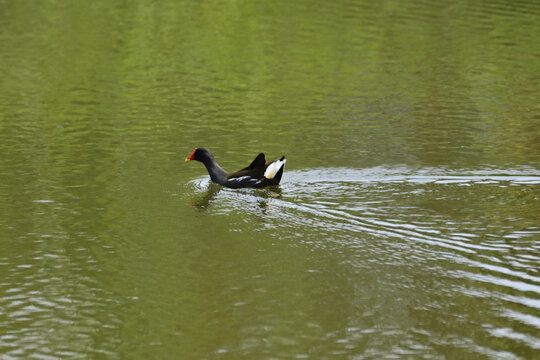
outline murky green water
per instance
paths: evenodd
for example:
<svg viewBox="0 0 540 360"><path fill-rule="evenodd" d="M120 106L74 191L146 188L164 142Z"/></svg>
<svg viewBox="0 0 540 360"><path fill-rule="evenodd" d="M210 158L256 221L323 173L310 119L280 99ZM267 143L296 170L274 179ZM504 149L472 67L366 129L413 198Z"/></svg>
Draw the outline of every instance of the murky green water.
<svg viewBox="0 0 540 360"><path fill-rule="evenodd" d="M540 55L540 5L536 2L402 1L146 2L0 1L0 359L360 359L415 358L536 359L540 350ZM229 190L210 184L202 164L182 162L195 146L210 147L225 170L235 170L248 164L260 150L272 159L286 154L288 163L279 189Z"/></svg>

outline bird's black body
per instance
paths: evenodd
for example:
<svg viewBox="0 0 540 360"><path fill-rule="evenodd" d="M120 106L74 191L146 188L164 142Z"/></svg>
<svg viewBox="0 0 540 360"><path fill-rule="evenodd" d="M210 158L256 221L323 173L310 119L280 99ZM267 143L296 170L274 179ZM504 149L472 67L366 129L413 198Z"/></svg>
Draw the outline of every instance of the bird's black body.
<svg viewBox="0 0 540 360"><path fill-rule="evenodd" d="M281 179L286 161L284 155L281 159L273 161L267 164L264 153L260 153L252 162L250 165L236 172L229 173L221 168L210 151L205 148L196 148L186 161L195 160L202 162L205 166L209 174L212 181L223 186L231 188L240 188L251 187L260 188L268 186L278 185Z"/></svg>

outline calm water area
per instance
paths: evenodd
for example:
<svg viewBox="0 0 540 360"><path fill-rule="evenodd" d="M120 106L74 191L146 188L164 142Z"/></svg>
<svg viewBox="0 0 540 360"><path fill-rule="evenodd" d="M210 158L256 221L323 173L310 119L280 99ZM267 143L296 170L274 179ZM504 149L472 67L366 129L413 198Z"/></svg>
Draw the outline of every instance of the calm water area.
<svg viewBox="0 0 540 360"><path fill-rule="evenodd" d="M215 1L16 1L0 0L0 359L540 359L540 1L365 1L361 0ZM211 183L203 164L183 161L197 146L210 147L222 167L232 172L248 165L260 151L270 159L288 156L280 187L230 190Z"/></svg>

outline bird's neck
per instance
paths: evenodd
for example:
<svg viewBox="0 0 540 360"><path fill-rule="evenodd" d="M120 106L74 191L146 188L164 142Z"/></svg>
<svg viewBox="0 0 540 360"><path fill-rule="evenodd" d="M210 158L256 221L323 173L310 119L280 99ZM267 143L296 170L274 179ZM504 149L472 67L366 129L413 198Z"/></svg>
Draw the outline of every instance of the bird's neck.
<svg viewBox="0 0 540 360"><path fill-rule="evenodd" d="M211 180L219 184L223 184L226 183L228 173L220 167L216 160L212 158L208 158L203 162L211 178Z"/></svg>

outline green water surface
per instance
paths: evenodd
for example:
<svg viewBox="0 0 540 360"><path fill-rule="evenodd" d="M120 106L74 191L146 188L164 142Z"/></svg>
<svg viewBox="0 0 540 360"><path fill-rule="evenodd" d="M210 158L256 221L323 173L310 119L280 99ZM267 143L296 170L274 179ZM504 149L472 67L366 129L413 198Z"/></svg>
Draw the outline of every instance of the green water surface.
<svg viewBox="0 0 540 360"><path fill-rule="evenodd" d="M165 1L0 1L0 359L537 359L540 349L540 3L533 1ZM223 168L232 171L248 165L261 150L271 159L287 155L287 163L280 188L227 190L210 183L203 164L182 161L197 145L210 148Z"/></svg>

